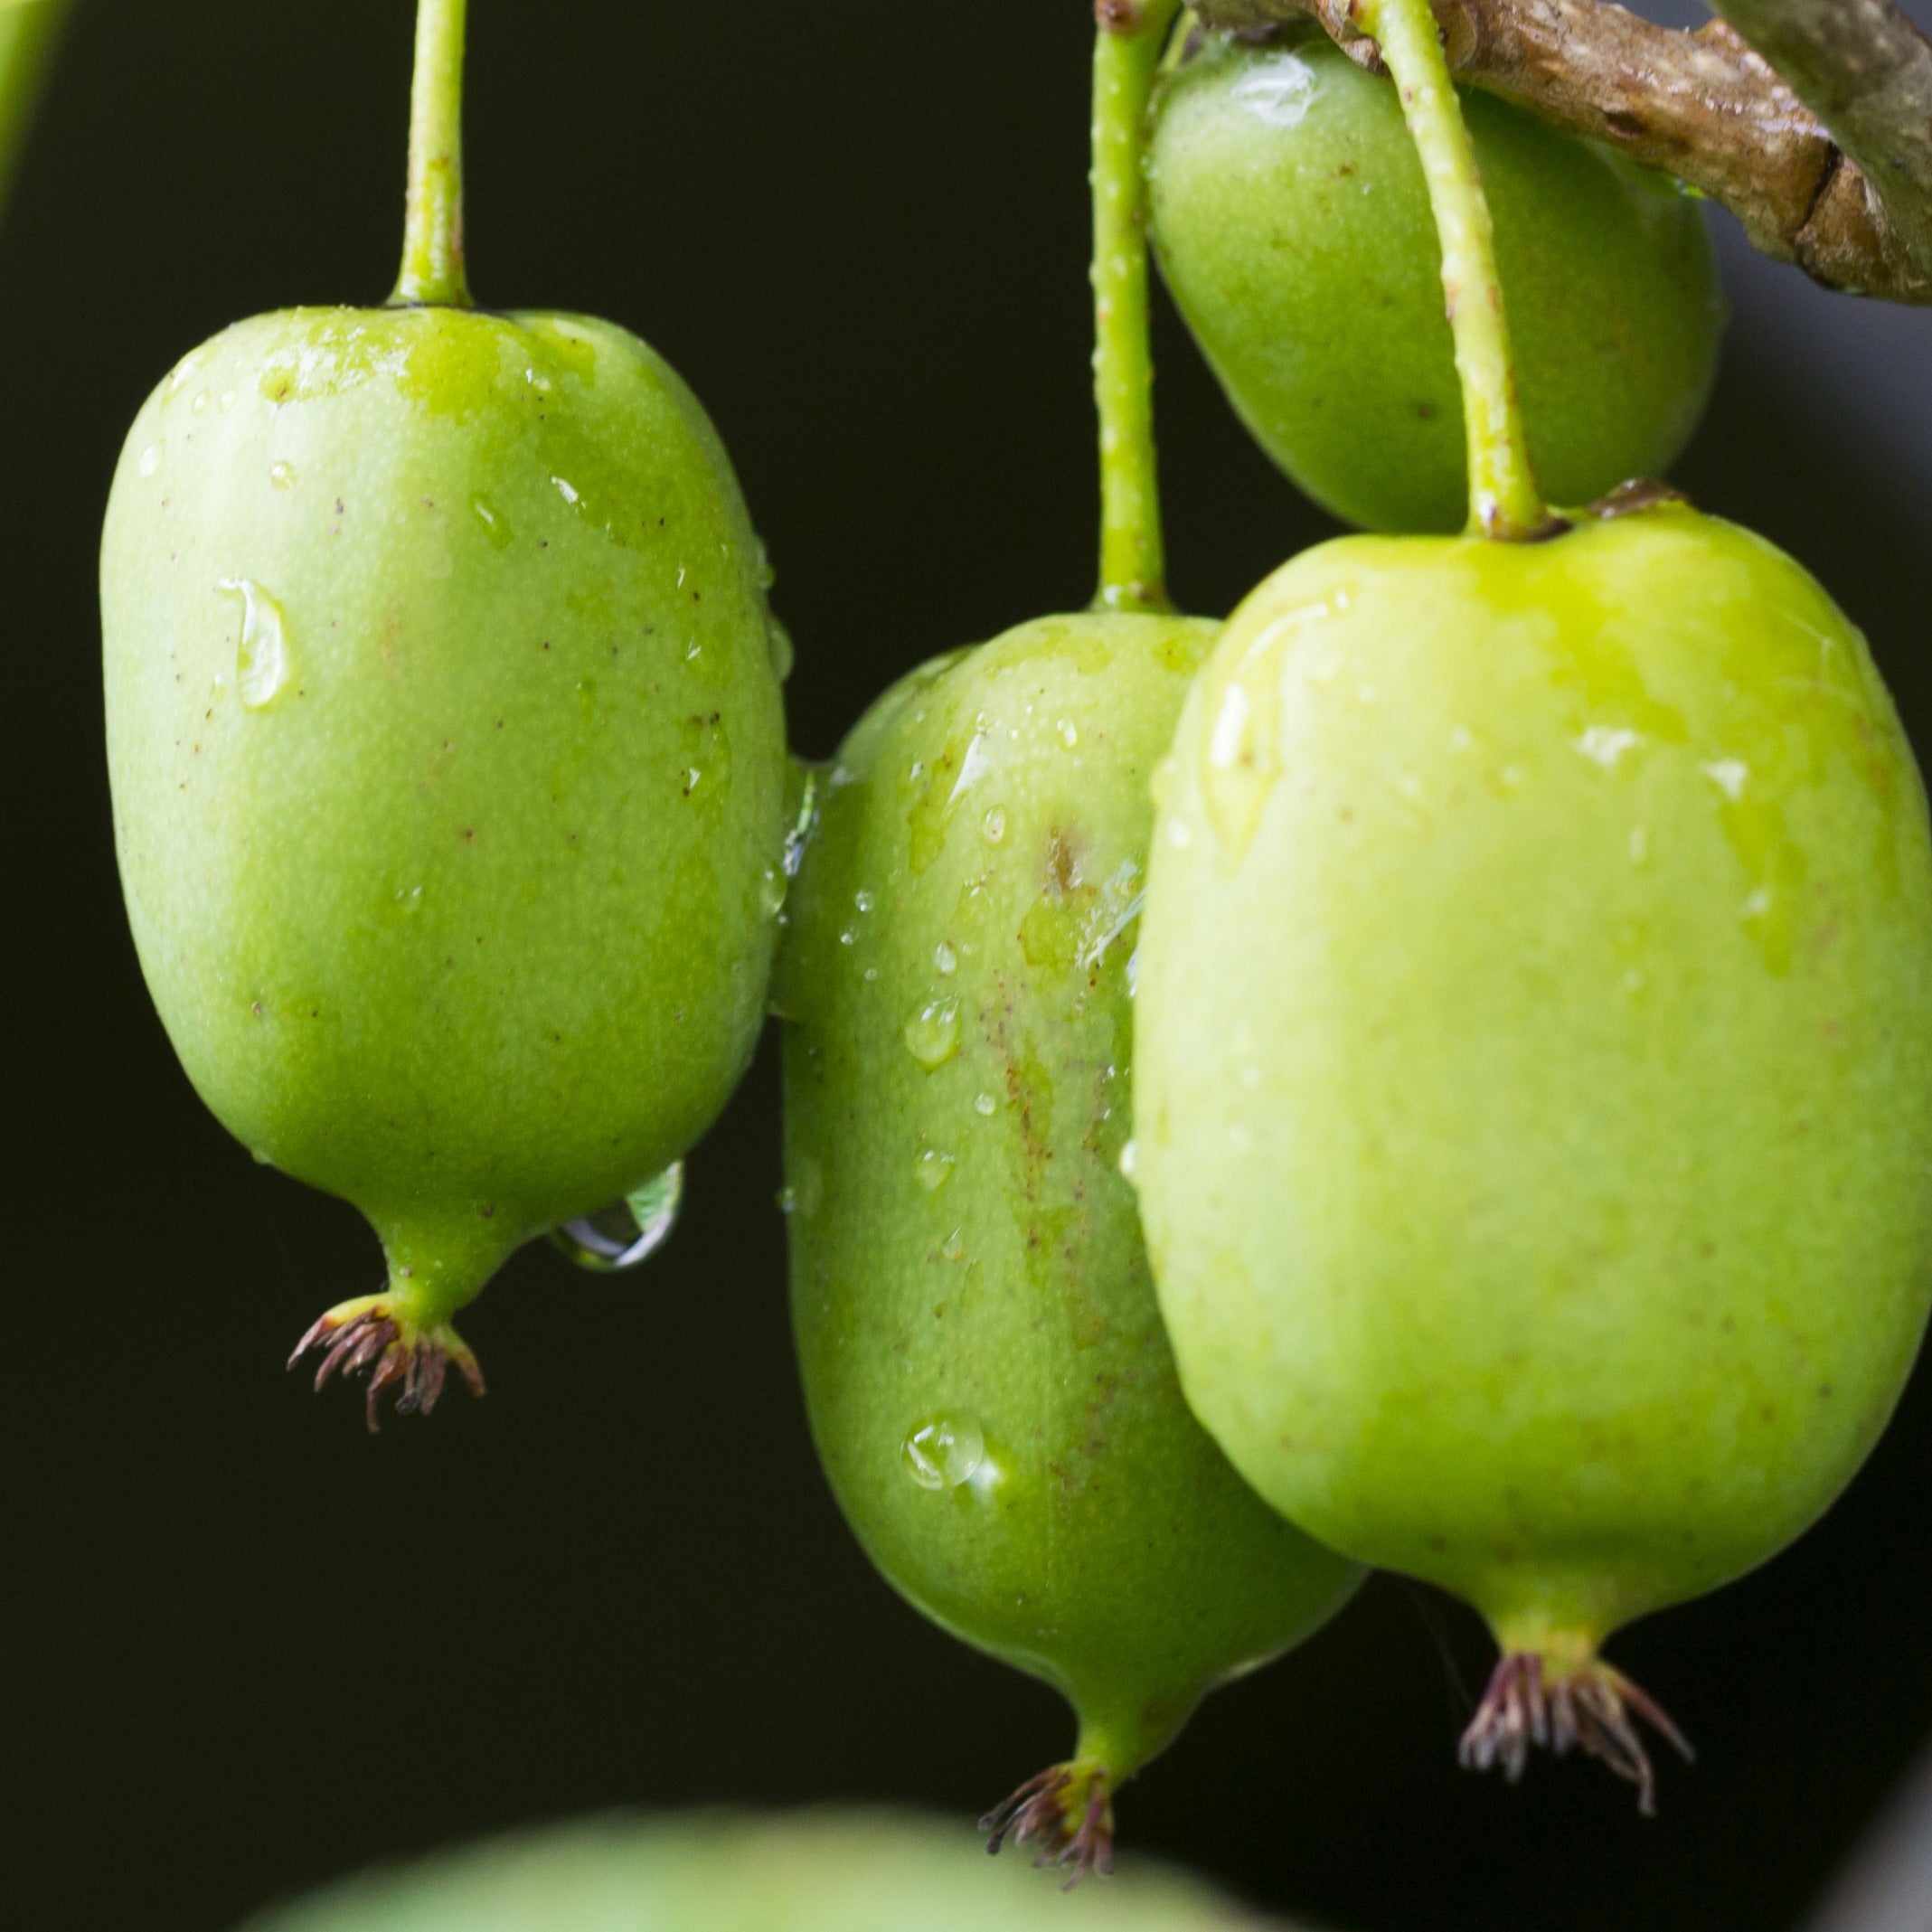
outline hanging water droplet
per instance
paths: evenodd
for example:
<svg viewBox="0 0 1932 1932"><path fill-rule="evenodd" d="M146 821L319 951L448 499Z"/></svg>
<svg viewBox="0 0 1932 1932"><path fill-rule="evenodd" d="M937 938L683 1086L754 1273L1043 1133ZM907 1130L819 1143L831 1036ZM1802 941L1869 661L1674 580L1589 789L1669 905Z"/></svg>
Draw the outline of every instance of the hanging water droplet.
<svg viewBox="0 0 1932 1932"><path fill-rule="evenodd" d="M949 976L957 972L958 962L957 952L951 945L942 941L935 947L934 959L935 969L943 976Z"/></svg>
<svg viewBox="0 0 1932 1932"><path fill-rule="evenodd" d="M786 837L783 854L784 870L787 878L796 878L816 826L819 815L823 773L819 768L794 760L789 772L795 804L791 827Z"/></svg>
<svg viewBox="0 0 1932 1932"><path fill-rule="evenodd" d="M976 1417L968 1412L937 1415L918 1425L902 1444L903 1465L908 1475L921 1488L938 1492L961 1487L972 1481L985 1461L985 1430Z"/></svg>
<svg viewBox="0 0 1932 1932"><path fill-rule="evenodd" d="M243 706L253 711L265 707L279 693L287 682L288 669L286 624L279 606L261 586L248 578L223 579L217 588L243 600L242 622L237 654L238 686Z"/></svg>
<svg viewBox="0 0 1932 1932"><path fill-rule="evenodd" d="M957 998L946 998L929 1002L904 1025L903 1035L909 1052L930 1072L957 1056L960 1039L960 1011Z"/></svg>
<svg viewBox="0 0 1932 1932"><path fill-rule="evenodd" d="M682 1204L684 1178L683 1164L680 1161L610 1207L557 1229L552 1235L552 1243L580 1267L595 1273L619 1273L639 1266L663 1247L674 1230Z"/></svg>
<svg viewBox="0 0 1932 1932"><path fill-rule="evenodd" d="M915 1173L921 1188L928 1193L936 1193L948 1182L957 1164L957 1157L949 1154L928 1145L921 1148L915 1160Z"/></svg>
<svg viewBox="0 0 1932 1932"><path fill-rule="evenodd" d="M759 588L768 592L777 583L777 572L772 564L768 547L762 539L757 539L756 543L756 570Z"/></svg>

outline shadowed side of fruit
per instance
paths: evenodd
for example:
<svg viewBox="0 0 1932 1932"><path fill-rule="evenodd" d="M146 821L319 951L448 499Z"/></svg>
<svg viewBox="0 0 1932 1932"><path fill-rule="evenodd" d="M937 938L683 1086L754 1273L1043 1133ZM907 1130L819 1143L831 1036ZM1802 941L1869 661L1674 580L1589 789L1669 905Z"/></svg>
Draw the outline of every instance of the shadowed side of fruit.
<svg viewBox="0 0 1932 1932"><path fill-rule="evenodd" d="M1427 188L1393 84L1366 72L1321 33L1263 45L1212 34L1163 83L1150 155L1154 232L1164 278L1238 412L1273 459L1313 498L1348 521L1383 532L1454 532L1465 523L1465 428ZM1507 297L1531 457L1546 493L1558 504L1588 504L1630 478L1663 475L1697 425L1713 378L1725 312L1701 210L1673 184L1486 94L1462 97L1494 217L1501 283Z"/></svg>
<svg viewBox="0 0 1932 1932"><path fill-rule="evenodd" d="M462 9L434 0L421 13L409 251L398 299L384 310L298 310L245 322L186 357L147 401L127 442L108 510L101 564L109 749L121 874L145 974L177 1051L204 1099L257 1157L355 1202L383 1239L389 1285L316 1324L321 1373L368 1371L370 1418L384 1387L429 1409L451 1363L482 1384L452 1319L520 1243L633 1191L673 1164L712 1121L746 1064L761 1019L776 922L784 783L783 720L761 551L723 448L692 393L652 350L614 325L556 314L483 314L468 306L453 164Z"/></svg>
<svg viewBox="0 0 1932 1932"><path fill-rule="evenodd" d="M840 1504L879 1569L907 1598L954 1634L1060 1688L1080 1716L1077 1756L1033 1778L983 1823L994 1851L1010 1836L1079 1876L1109 1865L1115 1789L1172 1741L1206 1691L1307 1636L1347 1600L1361 1573L1277 1518L1239 1477L1186 1409L1160 1321L1128 1184L1131 1002L1151 813L1147 784L1217 626L1173 615L1165 605L1149 408L1139 135L1171 5L1103 16L1096 62L1096 262L1103 451L1103 592L1094 611L1041 619L917 670L872 708L823 780L821 816L796 882L777 985L786 1038L787 1146L795 1327L815 1438Z"/></svg>

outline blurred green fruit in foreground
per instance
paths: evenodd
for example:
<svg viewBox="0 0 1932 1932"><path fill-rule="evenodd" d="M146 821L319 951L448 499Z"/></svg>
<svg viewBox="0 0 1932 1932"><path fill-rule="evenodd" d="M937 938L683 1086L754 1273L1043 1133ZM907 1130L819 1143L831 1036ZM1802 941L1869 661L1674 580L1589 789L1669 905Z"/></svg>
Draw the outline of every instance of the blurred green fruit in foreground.
<svg viewBox="0 0 1932 1932"><path fill-rule="evenodd" d="M255 1918L247 1932L1052 1932L1062 1926L1124 1932L1285 1932L1288 1928L1242 1909L1197 1880L1156 1866L1133 1866L1108 1887L1065 1898L1030 1869L987 1860L962 1825L887 1813L822 1811L764 1818L703 1812L655 1820L613 1816L500 1841L348 1882L311 1900Z"/></svg>
<svg viewBox="0 0 1932 1932"><path fill-rule="evenodd" d="M1118 1168L1130 1127L1131 982L1151 819L1147 784L1217 626L1180 617L1095 613L1043 619L911 674L876 704L841 749L797 884L778 982L786 1037L787 1148L796 1332L815 1438L834 1491L862 1544L892 1584L946 1629L1060 1688L1081 1716L1077 1763L1045 1775L1039 1795L1070 1834L1107 1823L1111 1789L1170 1743L1207 1690L1306 1636L1348 1598L1359 1572L1290 1528L1246 1486L1186 1409L1163 1334L1132 1194Z"/></svg>
<svg viewBox="0 0 1932 1932"><path fill-rule="evenodd" d="M450 1362L476 1371L450 1321L522 1241L626 1195L679 1158L724 1105L759 1032L776 928L784 783L783 716L761 551L723 448L692 393L648 347L613 325L565 316L473 312L457 264L422 257L421 208L435 205L419 125L410 261L399 303L382 310L299 310L244 322L184 359L146 403L128 438L109 502L101 567L109 756L121 874L144 971L175 1047L203 1098L257 1157L356 1203L384 1241L389 1286L323 1318L324 1371L370 1369L370 1415L385 1383L427 1410Z"/></svg>
<svg viewBox="0 0 1932 1932"><path fill-rule="evenodd" d="M1324 37L1257 46L1212 34L1162 86L1149 160L1154 240L1166 282L1239 415L1275 461L1313 498L1347 521L1382 531L1457 531L1466 520L1465 439L1438 249L1424 179L1392 83L1365 72ZM1632 477L1662 476L1692 434L1711 388L1724 313L1701 213L1673 184L1480 91L1461 96L1489 197L1533 467L1548 497L1558 504L1588 504Z"/></svg>
<svg viewBox="0 0 1932 1932"><path fill-rule="evenodd" d="M1190 1402L1243 1473L1295 1522L1351 1556L1441 1584L1481 1609L1507 1654L1468 1747L1516 1768L1542 1716L1648 1788L1649 1771L1623 1708L1653 1709L1595 1655L1617 1626L1737 1578L1796 1538L1850 1482L1884 1427L1916 1357L1932 1295L1932 853L1920 778L1863 640L1814 580L1771 544L1672 504L1533 543L1352 537L1295 559L1238 610L1192 695L1162 781L1136 1014L1139 1192L1163 1307Z"/></svg>

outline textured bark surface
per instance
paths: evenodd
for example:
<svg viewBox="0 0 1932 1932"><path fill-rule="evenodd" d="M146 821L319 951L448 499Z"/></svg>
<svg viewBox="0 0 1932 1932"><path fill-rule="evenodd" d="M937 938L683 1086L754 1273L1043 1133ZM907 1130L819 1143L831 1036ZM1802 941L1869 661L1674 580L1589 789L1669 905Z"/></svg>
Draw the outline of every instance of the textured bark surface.
<svg viewBox="0 0 1932 1932"><path fill-rule="evenodd" d="M1433 0L1453 71L1463 80L1515 101L1567 130L1603 142L1644 165L1672 174L1734 212L1760 252L1797 265L1826 287L1909 303L1932 303L1932 46L1889 0L1721 0L1725 21L1689 33L1658 27L1605 0ZM1195 11L1207 25L1257 31L1316 22L1360 61L1379 66L1373 45L1353 23L1349 0L1196 0ZM1872 178L1883 182L1890 207L1873 190Z"/></svg>

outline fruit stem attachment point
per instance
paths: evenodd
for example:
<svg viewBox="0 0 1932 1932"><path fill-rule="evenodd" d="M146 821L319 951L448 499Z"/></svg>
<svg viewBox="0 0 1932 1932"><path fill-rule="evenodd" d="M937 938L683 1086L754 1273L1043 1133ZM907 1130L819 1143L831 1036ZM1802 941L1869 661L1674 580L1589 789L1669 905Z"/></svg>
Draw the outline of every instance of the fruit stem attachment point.
<svg viewBox="0 0 1932 1932"><path fill-rule="evenodd" d="M1096 0L1091 180L1094 212L1095 378L1100 428L1102 515L1101 581L1096 609L1169 612L1153 411L1145 156L1147 117L1157 71L1180 7L1180 0Z"/></svg>
<svg viewBox="0 0 1932 1932"><path fill-rule="evenodd" d="M407 215L402 268L391 306L472 306L466 263L462 135L463 73L466 44L467 0L419 0L412 97Z"/></svg>
<svg viewBox="0 0 1932 1932"><path fill-rule="evenodd" d="M1560 1758L1578 1746L1637 1788L1639 1809L1645 1817L1655 1814L1654 1769L1634 1720L1642 1718L1689 1762L1694 1762L1693 1748L1655 1701L1607 1663L1589 1654L1567 1662L1530 1651L1505 1654L1497 1665L1476 1715L1461 1739L1458 1755L1463 1768L1480 1771L1501 1766L1509 1783L1521 1781L1531 1748L1549 1748Z"/></svg>
<svg viewBox="0 0 1932 1932"><path fill-rule="evenodd" d="M1551 534L1552 521L1535 482L1528 450L1494 249L1491 213L1429 0L1357 0L1357 10L1399 89L1406 121L1424 170L1442 255L1442 280L1463 398L1468 455L1469 533L1503 541L1524 541Z"/></svg>
<svg viewBox="0 0 1932 1932"><path fill-rule="evenodd" d="M1036 1867L1057 1866L1070 1871L1061 1890L1070 1891L1092 1872L1105 1877L1111 1873L1114 1835L1113 1776L1107 1767L1085 1757L1043 1770L978 1822L989 1852L996 1855L1009 1839L1016 1845L1037 1844Z"/></svg>

